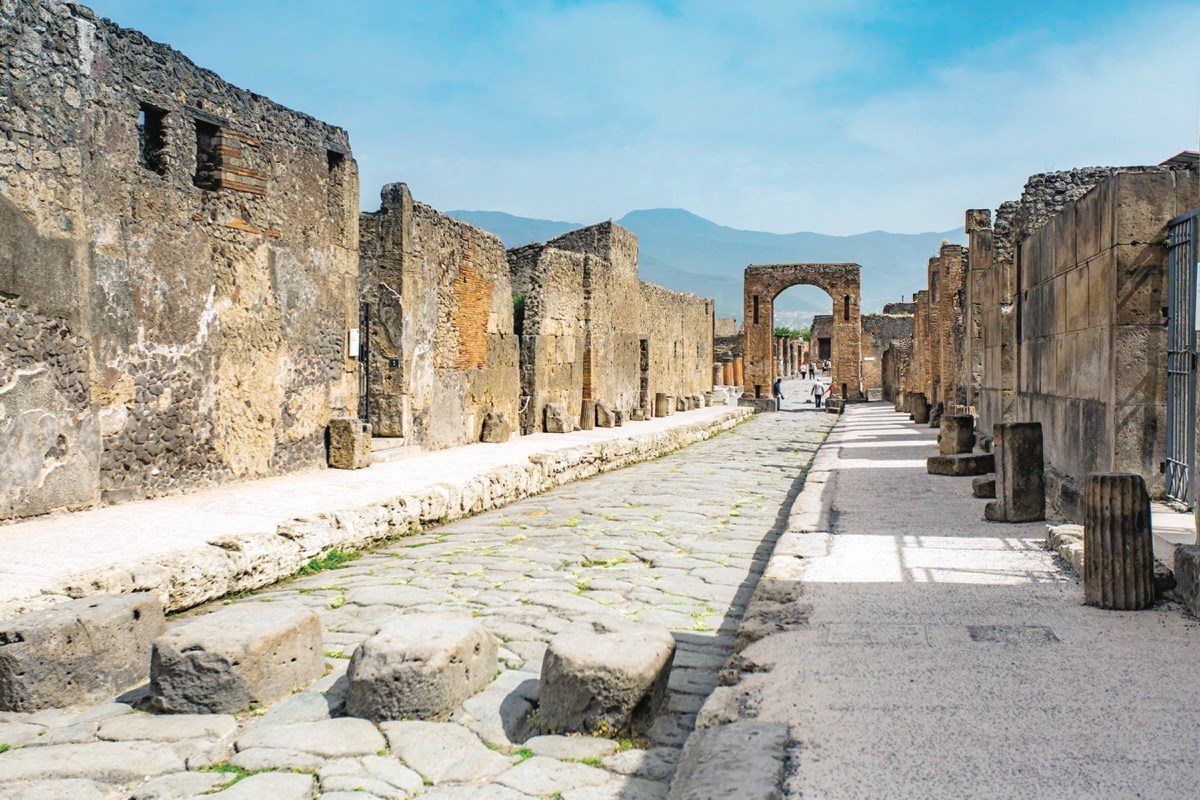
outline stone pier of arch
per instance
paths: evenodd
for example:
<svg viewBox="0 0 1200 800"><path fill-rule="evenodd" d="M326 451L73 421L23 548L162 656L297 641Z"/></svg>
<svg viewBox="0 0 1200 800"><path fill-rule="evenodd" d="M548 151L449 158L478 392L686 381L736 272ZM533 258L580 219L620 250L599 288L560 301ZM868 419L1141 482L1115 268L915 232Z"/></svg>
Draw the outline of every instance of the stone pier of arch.
<svg viewBox="0 0 1200 800"><path fill-rule="evenodd" d="M833 324L831 363L832 396L854 401L863 399L861 384L861 330L860 265L851 263L795 263L747 266L744 277L744 399L770 398L772 382L779 373L773 315L773 301L784 290L796 285L810 285L822 289L832 298Z"/></svg>

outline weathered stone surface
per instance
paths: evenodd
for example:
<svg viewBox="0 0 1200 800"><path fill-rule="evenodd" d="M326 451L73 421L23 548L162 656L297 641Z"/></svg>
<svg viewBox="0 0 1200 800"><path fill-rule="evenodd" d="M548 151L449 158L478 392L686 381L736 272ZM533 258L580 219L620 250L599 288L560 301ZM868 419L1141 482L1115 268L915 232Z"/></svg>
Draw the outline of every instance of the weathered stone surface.
<svg viewBox="0 0 1200 800"><path fill-rule="evenodd" d="M656 393L654 403L654 417L660 417L669 416L675 413L676 407L675 396L663 393Z"/></svg>
<svg viewBox="0 0 1200 800"><path fill-rule="evenodd" d="M55 779L10 785L0 786L0 800L110 800L111 794L109 787L95 781L84 779Z"/></svg>
<svg viewBox="0 0 1200 800"><path fill-rule="evenodd" d="M633 749L621 752L603 759L602 764L608 770L623 775L648 778L654 780L664 780L670 778L676 770L681 753L680 749L672 747L658 747L649 750Z"/></svg>
<svg viewBox="0 0 1200 800"><path fill-rule="evenodd" d="M781 799L788 731L787 725L761 722L738 722L729 725L697 731L688 739L668 796L670 800L725 800L736 797L740 800L777 800Z"/></svg>
<svg viewBox="0 0 1200 800"><path fill-rule="evenodd" d="M425 779L435 784L446 782L476 784L483 783L506 770L513 764L511 759L489 749L471 732L460 726L450 723L424 722L389 722L381 725L393 753Z"/></svg>
<svg viewBox="0 0 1200 800"><path fill-rule="evenodd" d="M497 649L495 640L485 628L468 617L451 614L404 615L385 624L378 633L365 640L353 654L348 669L349 688L345 713L378 721L406 719L436 719L447 715L465 700L490 682L497 668Z"/></svg>
<svg viewBox="0 0 1200 800"><path fill-rule="evenodd" d="M373 724L363 719L353 718L339 718L323 721L282 725L258 725L249 729L237 739L236 746L239 752L257 748L298 751L330 758L373 755L385 747L384 738Z"/></svg>
<svg viewBox="0 0 1200 800"><path fill-rule="evenodd" d="M582 406L579 423L581 430L593 430L597 425L597 401L585 398L582 402Z"/></svg>
<svg viewBox="0 0 1200 800"><path fill-rule="evenodd" d="M929 412L929 427L934 428L938 427L945 410L945 406L943 402L935 402Z"/></svg>
<svg viewBox="0 0 1200 800"><path fill-rule="evenodd" d="M595 408L595 417L596 427L605 428L610 428L615 426L616 422L612 411L603 402L597 402Z"/></svg>
<svg viewBox="0 0 1200 800"><path fill-rule="evenodd" d="M104 700L145 680L148 672L151 643L165 628L162 605L156 596L144 592L121 596L81 599L0 622L0 710L28 711Z"/></svg>
<svg viewBox="0 0 1200 800"><path fill-rule="evenodd" d="M228 760L231 765L250 771L274 770L289 771L316 771L324 762L320 756L296 750L273 748L250 747L237 753Z"/></svg>
<svg viewBox="0 0 1200 800"><path fill-rule="evenodd" d="M993 454L980 454L968 453L948 456L932 456L927 459L927 470L929 474L949 476L964 476L983 475L994 471L995 467Z"/></svg>
<svg viewBox="0 0 1200 800"><path fill-rule="evenodd" d="M974 497L982 499L996 498L996 480L994 475L983 475L975 478L972 482L972 492Z"/></svg>
<svg viewBox="0 0 1200 800"><path fill-rule="evenodd" d="M1094 473L1086 476L1084 488L1084 566L1083 575L1086 603L1108 609L1137 610L1147 608L1154 603L1154 561L1149 497L1142 476L1130 473Z"/></svg>
<svg viewBox="0 0 1200 800"><path fill-rule="evenodd" d="M330 419L329 426L329 444L328 463L331 468L354 470L371 466L371 426L355 418Z"/></svg>
<svg viewBox="0 0 1200 800"><path fill-rule="evenodd" d="M930 409L928 401L925 395L919 392L914 392L909 395L910 401L912 421L917 424L928 424L930 419Z"/></svg>
<svg viewBox="0 0 1200 800"><path fill-rule="evenodd" d="M653 721L665 697L675 646L674 638L665 629L626 622L618 618L597 618L576 624L552 639L546 652L541 675L540 711L543 730L549 732L645 731Z"/></svg>
<svg viewBox="0 0 1200 800"><path fill-rule="evenodd" d="M1027 522L1045 519L1045 482L1043 456L1042 427L1038 422L1002 423L993 426L993 446L996 466L995 489L996 501L985 506L985 518L989 520L1011 522Z"/></svg>
<svg viewBox="0 0 1200 800"><path fill-rule="evenodd" d="M168 715L156 716L145 714L128 714L106 721L100 725L97 735L98 739L114 741L149 740L160 742L172 742L193 739L223 739L232 735L237 730L237 720L231 715Z"/></svg>
<svg viewBox="0 0 1200 800"><path fill-rule="evenodd" d="M151 665L151 690L154 704L162 710L176 712L222 713L245 710L252 704L267 704L306 686L324 673L320 619L312 610L263 604L229 606L205 615L180 622L154 643Z"/></svg>
<svg viewBox="0 0 1200 800"><path fill-rule="evenodd" d="M228 788L205 797L215 800L267 800L311 800L315 786L314 778L310 775L290 773L263 773L247 777L238 781Z"/></svg>
<svg viewBox="0 0 1200 800"><path fill-rule="evenodd" d="M319 771L322 791L353 790L358 787L351 784L352 780L370 780L374 785L359 784L363 790L373 792L382 797L406 797L420 792L424 786L423 779L418 773L402 764L394 757L374 755L357 758L343 758L327 762Z"/></svg>
<svg viewBox="0 0 1200 800"><path fill-rule="evenodd" d="M1177 546L1174 552L1174 576L1176 584L1174 591L1174 597L1194 616L1200 616L1200 546L1191 545Z"/></svg>
<svg viewBox="0 0 1200 800"><path fill-rule="evenodd" d="M969 453L974 449L974 416L967 414L959 415L944 415L940 420L938 437L939 455L951 455Z"/></svg>
<svg viewBox="0 0 1200 800"><path fill-rule="evenodd" d="M21 748L0 754L0 785L21 781L59 779L85 779L111 783L128 783L163 774L184 771L185 761L169 744L143 742L95 742L84 744L72 744Z"/></svg>
<svg viewBox="0 0 1200 800"><path fill-rule="evenodd" d="M480 441L486 443L500 443L507 442L512 434L512 425L500 414L490 412L484 416Z"/></svg>
<svg viewBox="0 0 1200 800"><path fill-rule="evenodd" d="M571 417L563 406L557 403L551 403L546 405L544 415L544 431L548 433L567 433L572 431L574 427L574 423Z"/></svg>
<svg viewBox="0 0 1200 800"><path fill-rule="evenodd" d="M129 800L189 800L199 795L206 794L217 787L229 782L233 776L228 773L214 772L180 772L161 776L150 781L137 788L129 796Z"/></svg>
<svg viewBox="0 0 1200 800"><path fill-rule="evenodd" d="M603 785L610 780L609 774L602 770L584 764L567 762L541 756L535 756L526 760L504 773L497 779L498 783L528 795L539 797L583 787Z"/></svg>
<svg viewBox="0 0 1200 800"><path fill-rule="evenodd" d="M619 743L610 739L588 736L541 735L530 738L523 745L537 755L561 759L577 760L603 758L616 752Z"/></svg>

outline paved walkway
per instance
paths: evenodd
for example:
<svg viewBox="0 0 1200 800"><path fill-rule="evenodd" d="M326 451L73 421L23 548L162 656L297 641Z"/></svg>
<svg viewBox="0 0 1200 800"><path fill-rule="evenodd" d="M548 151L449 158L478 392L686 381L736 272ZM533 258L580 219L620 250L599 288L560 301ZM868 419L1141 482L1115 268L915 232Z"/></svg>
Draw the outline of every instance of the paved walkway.
<svg viewBox="0 0 1200 800"><path fill-rule="evenodd" d="M154 559L165 560L231 536L274 534L280 525L295 519L369 507L437 487L459 487L499 469L528 465L531 459L576 448L599 445L633 437L643 438L689 426L709 424L734 410L734 406L715 406L613 428L562 434L538 434L516 437L504 444L476 444L427 453L358 471L316 470L232 485L189 494L128 503L0 526L0 549L6 554L0 565L0 603L27 598L110 565L131 565Z"/></svg>
<svg viewBox="0 0 1200 800"><path fill-rule="evenodd" d="M914 425L888 407L852 405L829 439L839 447L832 507L833 543L829 555L813 560L805 570L802 602L812 607L807 626L762 640L745 651L753 660L775 665L770 673L746 675L742 687L759 695L760 718L793 726L787 798L1137 798L1195 796L1200 780L1200 696L1196 691L1200 625L1173 605L1135 613L1103 611L1082 605L1082 586L1044 547L1044 525L983 523L982 501L971 498L970 479L928 476L923 459L935 452L934 431Z"/></svg>
<svg viewBox="0 0 1200 800"><path fill-rule="evenodd" d="M328 800L366 800L419 795L427 800L526 800L535 796L577 800L664 798L682 745L732 648L733 633L813 455L835 418L813 411L761 415L731 431L659 459L557 489L499 509L400 540L339 569L307 577L236 602L292 604L314 608L322 616L330 674L312 690L295 695L257 717L144 717L130 724L130 706L115 703L74 714L0 715L0 741L15 748L0 755L0 798L26 797L33 789L15 780L75 780L70 798L128 798L136 784L138 800L167 796L159 786L194 786L171 797L190 797L235 777L196 770L216 761L266 773L246 778L211 799L310 797L317 787ZM646 739L622 742L586 737L532 737L541 658L549 637L583 615L614 615L670 628L678 642L667 707ZM373 724L336 717L345 689L342 677L350 652L385 619L395 615L448 610L470 614L500 638L503 668L490 687L464 704L450 722ZM167 775L148 785L129 774L149 766Z"/></svg>

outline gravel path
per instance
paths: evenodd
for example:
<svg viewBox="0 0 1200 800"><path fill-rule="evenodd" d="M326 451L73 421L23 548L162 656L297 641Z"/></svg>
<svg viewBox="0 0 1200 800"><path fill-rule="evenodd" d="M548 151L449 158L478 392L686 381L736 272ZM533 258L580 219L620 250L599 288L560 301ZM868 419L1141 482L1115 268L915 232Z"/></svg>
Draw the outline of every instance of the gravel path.
<svg viewBox="0 0 1200 800"><path fill-rule="evenodd" d="M350 563L239 599L239 603L297 604L318 610L323 620L329 674L309 691L244 716L149 716L118 702L74 713L1 714L0 798L187 798L221 787L235 776L254 773L206 798L323 798L334 800L411 797L516 800L529 797L663 799L682 745L731 648L738 621L813 454L836 418L806 411L761 415L730 432L651 462L555 489L535 498L404 539ZM644 741L534 735L540 663L548 638L584 614L615 615L672 629L678 644L666 709ZM500 639L503 668L489 687L463 704L450 721L384 723L339 717L347 659L357 644L392 615L448 610L471 614Z"/></svg>

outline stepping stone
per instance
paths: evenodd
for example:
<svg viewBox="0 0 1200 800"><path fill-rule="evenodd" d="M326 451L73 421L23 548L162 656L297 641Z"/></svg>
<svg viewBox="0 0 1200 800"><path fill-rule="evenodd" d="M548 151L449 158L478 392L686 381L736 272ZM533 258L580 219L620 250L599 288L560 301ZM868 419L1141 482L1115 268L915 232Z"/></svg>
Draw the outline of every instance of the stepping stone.
<svg viewBox="0 0 1200 800"><path fill-rule="evenodd" d="M154 642L151 670L152 701L159 709L170 712L217 713L242 711L254 704L265 705L303 688L324 674L321 619L309 609L254 603L228 606L212 613L181 622Z"/></svg>
<svg viewBox="0 0 1200 800"><path fill-rule="evenodd" d="M124 595L76 600L0 622L0 711L32 711L103 701L146 681L152 643L165 629L164 613L159 599L148 591Z"/></svg>
<svg viewBox="0 0 1200 800"><path fill-rule="evenodd" d="M19 781L81 778L109 783L132 783L163 774L184 771L185 761L169 744L142 742L95 742L84 744L73 744L20 748L0 755L0 786Z"/></svg>
<svg viewBox="0 0 1200 800"><path fill-rule="evenodd" d="M697 731L689 739L682 755L677 773L671 785L670 800L701 800L705 798L737 797L741 800L775 800L781 796L788 730L786 725L761 722L739 722L719 727Z"/></svg>
<svg viewBox="0 0 1200 800"><path fill-rule="evenodd" d="M977 453L967 453L954 455L934 456L927 458L927 472L934 475L955 476L968 476L983 475L995 471L995 459L993 454Z"/></svg>
<svg viewBox="0 0 1200 800"><path fill-rule="evenodd" d="M236 747L239 752L255 748L266 748L299 751L329 758L373 755L386 747L386 742L376 727L365 719L349 718L338 718L332 720L284 725L260 725L250 729L237 740Z"/></svg>
<svg viewBox="0 0 1200 800"><path fill-rule="evenodd" d="M654 626L633 624L622 619L606 618L576 624L552 639L545 654L541 676L540 709L543 732L551 733L643 732L649 728L665 698L675 647L675 640L667 630Z"/></svg>
<svg viewBox="0 0 1200 800"><path fill-rule="evenodd" d="M349 685L345 714L377 721L407 719L429 720L443 718L491 681L497 669L497 643L485 628L468 617L452 614L403 615L385 624L378 633L366 639L353 654L347 672Z"/></svg>

